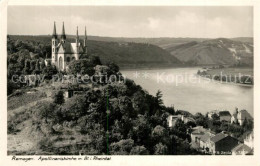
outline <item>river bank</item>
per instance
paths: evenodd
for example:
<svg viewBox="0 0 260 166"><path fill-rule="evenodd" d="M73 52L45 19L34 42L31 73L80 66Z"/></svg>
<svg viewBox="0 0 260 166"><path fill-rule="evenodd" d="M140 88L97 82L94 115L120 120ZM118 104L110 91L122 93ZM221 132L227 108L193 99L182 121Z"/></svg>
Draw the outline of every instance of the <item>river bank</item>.
<svg viewBox="0 0 260 166"><path fill-rule="evenodd" d="M200 69L197 71L197 75L223 83L229 83L233 84L244 85L253 86L254 82L253 73L253 69L251 68L226 68L216 69L208 68L206 69Z"/></svg>

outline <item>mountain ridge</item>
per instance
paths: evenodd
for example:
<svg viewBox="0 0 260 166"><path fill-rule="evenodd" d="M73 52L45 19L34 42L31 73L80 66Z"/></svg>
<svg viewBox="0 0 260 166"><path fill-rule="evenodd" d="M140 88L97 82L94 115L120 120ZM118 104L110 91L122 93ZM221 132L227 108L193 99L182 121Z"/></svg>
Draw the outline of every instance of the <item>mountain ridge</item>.
<svg viewBox="0 0 260 166"><path fill-rule="evenodd" d="M253 44L245 42L232 40L231 39L223 38L218 38L216 39L208 40L200 42L193 41L176 46L171 47L166 49L168 51L174 56L183 62L194 65L203 65L218 64L216 65L225 64L233 65L238 64L243 64L251 66L253 65Z"/></svg>

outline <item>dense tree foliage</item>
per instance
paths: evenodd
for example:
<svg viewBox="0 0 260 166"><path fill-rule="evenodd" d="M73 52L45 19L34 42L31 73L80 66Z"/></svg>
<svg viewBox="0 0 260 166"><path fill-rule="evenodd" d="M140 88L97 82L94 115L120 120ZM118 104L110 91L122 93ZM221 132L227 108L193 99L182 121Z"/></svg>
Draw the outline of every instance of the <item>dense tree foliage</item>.
<svg viewBox="0 0 260 166"><path fill-rule="evenodd" d="M64 102L60 102L62 94L59 90L51 103L38 104L35 109L40 111L35 111L34 118L37 122L46 126L43 132L46 138L54 138L58 137L63 140L67 140L69 135L75 139L74 144L64 145L58 147L53 145L59 144L60 140L54 139L49 139L50 141L42 139L41 148L44 152L60 154L101 154L124 155L133 154L131 155L164 154L196 154L194 150L190 149L186 132L187 126L179 121L174 130L169 130L165 121L170 112L174 112L174 108L166 108L161 101L162 94L159 92L155 97L149 94L131 80L128 80L124 83L115 82L100 86L98 89L88 89L85 94L76 95L68 99ZM185 152L180 150L184 148Z"/></svg>

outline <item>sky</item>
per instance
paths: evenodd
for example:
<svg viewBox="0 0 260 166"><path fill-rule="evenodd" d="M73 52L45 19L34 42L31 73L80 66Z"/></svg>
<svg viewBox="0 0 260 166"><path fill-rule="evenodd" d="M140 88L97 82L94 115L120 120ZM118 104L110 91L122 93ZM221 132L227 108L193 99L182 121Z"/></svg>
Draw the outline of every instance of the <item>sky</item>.
<svg viewBox="0 0 260 166"><path fill-rule="evenodd" d="M209 7L189 7L159 6L155 7L135 6L130 7L122 6L36 6L8 6L8 34L15 35L47 35L52 34L54 21L56 22L57 33L60 34L62 29L62 22L64 21L66 34L70 34L75 35L77 25L79 29L79 35L83 35L85 25L87 28L88 35L95 36L120 37L184 37L207 38L213 38L224 37L228 38L239 37L253 37L253 7L238 6L234 7Z"/></svg>

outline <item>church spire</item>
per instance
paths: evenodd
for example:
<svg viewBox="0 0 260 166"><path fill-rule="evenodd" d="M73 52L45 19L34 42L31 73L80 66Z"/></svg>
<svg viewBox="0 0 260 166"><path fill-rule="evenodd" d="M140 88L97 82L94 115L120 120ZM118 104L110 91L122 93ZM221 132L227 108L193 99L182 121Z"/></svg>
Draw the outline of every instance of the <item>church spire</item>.
<svg viewBox="0 0 260 166"><path fill-rule="evenodd" d="M56 25L54 21L54 25L52 37L53 38L57 39L56 29Z"/></svg>
<svg viewBox="0 0 260 166"><path fill-rule="evenodd" d="M87 34L86 25L85 28L85 39L87 39Z"/></svg>
<svg viewBox="0 0 260 166"><path fill-rule="evenodd" d="M61 38L61 39L65 40L66 38L65 32L64 21L63 23L62 31Z"/></svg>
<svg viewBox="0 0 260 166"><path fill-rule="evenodd" d="M85 27L85 32L84 43L84 47L86 47L87 39L87 34L86 25Z"/></svg>
<svg viewBox="0 0 260 166"><path fill-rule="evenodd" d="M78 25L77 27L76 36L77 40L79 38L78 33Z"/></svg>
<svg viewBox="0 0 260 166"><path fill-rule="evenodd" d="M77 25L76 36L76 42L77 48L79 45L80 40L79 42L78 30L78 26Z"/></svg>

